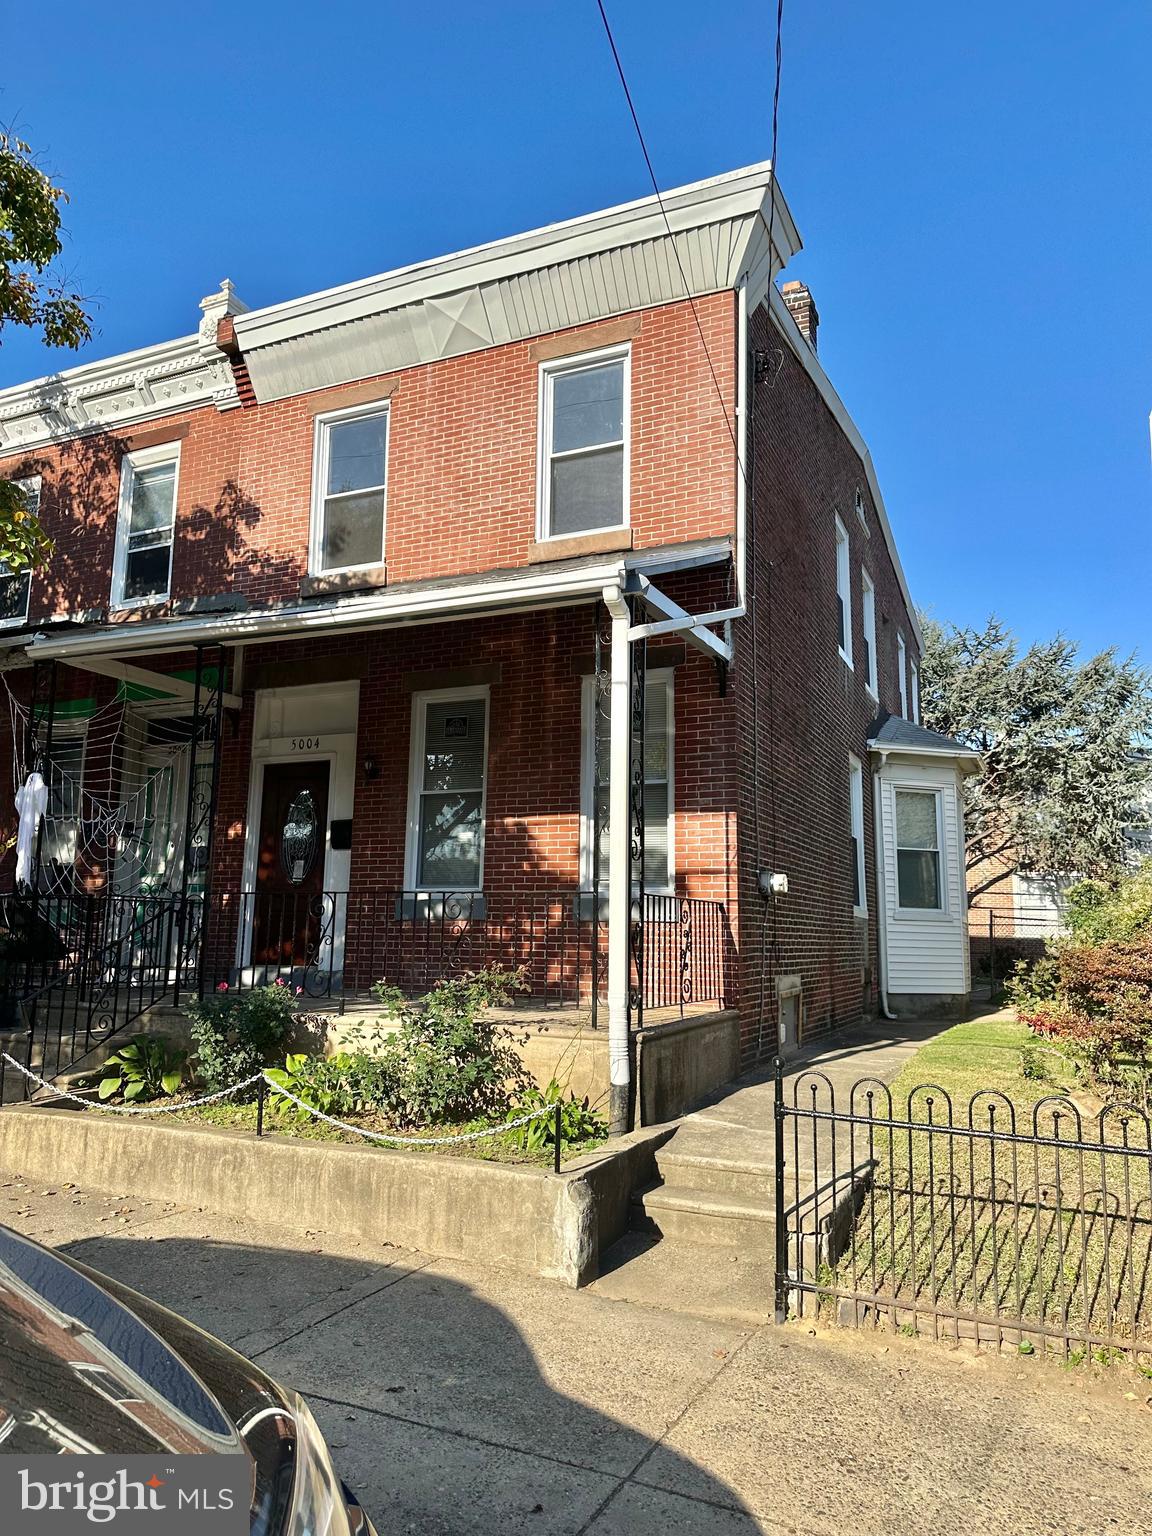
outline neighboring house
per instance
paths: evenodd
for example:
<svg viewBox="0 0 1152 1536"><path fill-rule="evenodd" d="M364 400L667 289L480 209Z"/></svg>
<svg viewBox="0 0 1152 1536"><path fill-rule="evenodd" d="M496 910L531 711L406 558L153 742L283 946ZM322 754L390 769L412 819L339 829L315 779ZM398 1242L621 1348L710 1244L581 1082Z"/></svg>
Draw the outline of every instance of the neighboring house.
<svg viewBox="0 0 1152 1536"><path fill-rule="evenodd" d="M18 784L39 764L49 784L34 873L71 962L143 966L171 990L289 978L310 996L352 998L381 976L413 989L467 964L523 964L535 1003L565 1004L609 1031L617 1124L638 1053L656 1062L654 1033L673 1018L694 1087L880 1007L954 1006L967 989L958 780L971 755L916 726L920 635L868 451L816 356L816 311L804 286L774 280L801 245L788 208L762 164L637 202L260 310L247 311L228 283L203 302L199 333L0 393L0 473L24 481L57 545L47 570L0 586Z"/></svg>

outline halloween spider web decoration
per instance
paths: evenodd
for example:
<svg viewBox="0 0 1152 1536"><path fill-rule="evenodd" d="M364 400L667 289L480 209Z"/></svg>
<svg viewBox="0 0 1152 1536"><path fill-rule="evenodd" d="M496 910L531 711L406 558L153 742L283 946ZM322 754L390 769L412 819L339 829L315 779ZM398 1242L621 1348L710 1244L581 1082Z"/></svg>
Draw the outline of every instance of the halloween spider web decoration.
<svg viewBox="0 0 1152 1536"><path fill-rule="evenodd" d="M210 762L193 758L193 721L186 705L170 703L146 708L119 695L84 716L55 715L49 755L46 722L35 729L30 708L18 699L4 677L12 731L12 795L39 769L48 791L41 835L38 889L51 894L71 894L82 874L102 873L109 889L122 893L162 894L174 888L183 864L186 797L190 791L194 800L192 866L195 870L206 842ZM211 745L211 730L201 727L199 748Z"/></svg>

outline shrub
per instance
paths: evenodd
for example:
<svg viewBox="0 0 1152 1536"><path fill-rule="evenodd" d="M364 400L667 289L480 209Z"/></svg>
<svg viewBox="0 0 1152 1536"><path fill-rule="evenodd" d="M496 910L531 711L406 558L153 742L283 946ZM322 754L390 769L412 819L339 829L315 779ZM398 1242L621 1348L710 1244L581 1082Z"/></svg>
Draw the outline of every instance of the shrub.
<svg viewBox="0 0 1152 1536"><path fill-rule="evenodd" d="M603 1139L608 1134L607 1125L602 1116L590 1107L588 1099L578 1100L570 1093L565 1098L565 1088L553 1077L544 1090L531 1086L521 1092L511 1107L512 1119L544 1108L553 1109L553 1114L542 1115L509 1133L515 1145L526 1151L532 1152L555 1146L556 1140L555 1107L560 1104L560 1145Z"/></svg>
<svg viewBox="0 0 1152 1536"><path fill-rule="evenodd" d="M138 1034L107 1057L98 1081L98 1098L103 1103L122 1093L125 1102L154 1099L162 1095L175 1096L184 1078L186 1053L176 1049L160 1037Z"/></svg>
<svg viewBox="0 0 1152 1536"><path fill-rule="evenodd" d="M331 1057L288 1054L283 1068L268 1069L267 1077L317 1110L338 1117L389 1109L394 1093L393 1067L389 1061L360 1052L335 1054ZM274 1096L282 1111L301 1121L309 1118L307 1111Z"/></svg>
<svg viewBox="0 0 1152 1536"><path fill-rule="evenodd" d="M1152 865L1147 865L1134 874L1110 886L1095 880L1084 880L1070 887L1066 894L1066 921L1072 937L1079 943L1090 944L1133 938L1143 932L1152 931Z"/></svg>
<svg viewBox="0 0 1152 1536"><path fill-rule="evenodd" d="M255 1074L270 1061L279 1057L296 1009L296 998L290 988L279 980L270 985L243 992L231 991L224 982L213 995L187 1006L191 1034L195 1044L198 1075L210 1092L229 1087Z"/></svg>
<svg viewBox="0 0 1152 1536"><path fill-rule="evenodd" d="M509 1001L514 992L525 988L523 973L492 967L441 982L417 1004L404 1004L380 984L384 996L400 1019L399 1029L383 1042L378 1059L390 1069L392 1086L387 1110L396 1124L411 1126L457 1123L507 1113L516 1096L531 1086L522 1062L500 1023L483 1016L491 1005Z"/></svg>

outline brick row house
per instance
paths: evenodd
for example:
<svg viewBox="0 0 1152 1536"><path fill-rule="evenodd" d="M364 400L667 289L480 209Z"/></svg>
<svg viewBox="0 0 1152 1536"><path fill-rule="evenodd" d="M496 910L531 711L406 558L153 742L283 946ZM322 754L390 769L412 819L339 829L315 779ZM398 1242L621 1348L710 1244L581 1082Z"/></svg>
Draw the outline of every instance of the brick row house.
<svg viewBox="0 0 1152 1536"><path fill-rule="evenodd" d="M350 1006L381 978L415 991L458 969L494 962L525 967L525 1005L596 1037L618 1127L635 1115L637 1060L645 1118L802 1039L871 1014L956 1006L968 991L958 780L972 761L917 725L918 626L867 449L817 359L815 306L803 285L777 280L801 244L787 206L763 164L620 207L257 311L244 307L229 283L204 300L197 334L0 392L0 475L19 481L56 543L53 559L33 576L0 576L0 653L13 798L4 794L6 912L34 900L24 939L41 956L37 986L107 998L292 980L312 1003Z"/></svg>

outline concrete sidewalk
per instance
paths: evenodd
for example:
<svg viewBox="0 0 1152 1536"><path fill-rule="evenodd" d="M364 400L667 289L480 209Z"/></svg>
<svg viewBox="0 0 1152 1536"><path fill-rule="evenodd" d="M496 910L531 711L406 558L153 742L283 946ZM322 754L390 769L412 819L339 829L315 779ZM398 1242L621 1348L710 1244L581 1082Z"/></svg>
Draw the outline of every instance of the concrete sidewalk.
<svg viewBox="0 0 1152 1536"><path fill-rule="evenodd" d="M238 1225L207 1213L68 1187L37 1188L0 1173L0 1219L123 1279L211 1329L308 1394L330 1438L340 1470L362 1495L383 1536L468 1536L472 1533L548 1536L747 1536L755 1531L813 1536L1040 1536L1135 1536L1146 1531L1152 1496L1152 1383L1115 1368L1091 1379L1022 1361L976 1357L907 1340L793 1328L753 1327L622 1303L541 1281L304 1232Z"/></svg>

